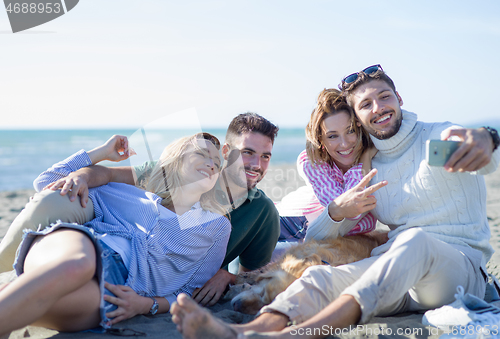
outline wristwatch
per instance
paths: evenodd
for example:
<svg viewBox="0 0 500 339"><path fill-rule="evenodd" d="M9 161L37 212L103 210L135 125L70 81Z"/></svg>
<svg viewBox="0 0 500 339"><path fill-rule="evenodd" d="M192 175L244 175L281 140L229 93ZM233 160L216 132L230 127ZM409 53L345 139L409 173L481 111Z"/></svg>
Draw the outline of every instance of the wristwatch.
<svg viewBox="0 0 500 339"><path fill-rule="evenodd" d="M155 315L157 313L159 306L159 305L155 298L151 297L150 297L153 301L154 302L149 312L150 315Z"/></svg>
<svg viewBox="0 0 500 339"><path fill-rule="evenodd" d="M496 129L495 129L491 127L484 126L483 128L485 128L490 134L492 138L494 147L493 150L494 152L500 145L500 137Z"/></svg>

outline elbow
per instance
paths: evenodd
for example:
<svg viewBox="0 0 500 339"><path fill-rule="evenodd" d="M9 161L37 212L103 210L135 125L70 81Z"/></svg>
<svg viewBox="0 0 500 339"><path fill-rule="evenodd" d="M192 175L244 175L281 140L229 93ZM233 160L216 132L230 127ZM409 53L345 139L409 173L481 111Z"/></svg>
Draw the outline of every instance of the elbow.
<svg viewBox="0 0 500 339"><path fill-rule="evenodd" d="M40 176L36 178L33 183L34 189L38 192L42 191L45 186L49 184L48 183L43 177Z"/></svg>

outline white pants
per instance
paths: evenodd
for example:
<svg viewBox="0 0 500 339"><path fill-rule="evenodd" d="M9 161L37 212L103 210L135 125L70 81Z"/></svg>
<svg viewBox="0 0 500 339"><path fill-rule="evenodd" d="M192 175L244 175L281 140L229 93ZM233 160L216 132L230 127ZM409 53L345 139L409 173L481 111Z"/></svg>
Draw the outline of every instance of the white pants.
<svg viewBox="0 0 500 339"><path fill-rule="evenodd" d="M486 277L480 268L482 255L480 251L465 247L447 244L418 229L410 229L397 236L389 250L381 255L368 258L361 261L336 267L326 266L314 266L307 269L301 278L297 280L285 291L277 296L274 302L263 308L261 312L277 311L286 315L295 323L300 323L310 318L322 310L342 294L352 295L360 305L362 313L360 323L366 323L374 316L386 316L408 311L422 311L439 307L455 301L456 286L460 285L464 287L465 292L483 298L485 293Z"/></svg>

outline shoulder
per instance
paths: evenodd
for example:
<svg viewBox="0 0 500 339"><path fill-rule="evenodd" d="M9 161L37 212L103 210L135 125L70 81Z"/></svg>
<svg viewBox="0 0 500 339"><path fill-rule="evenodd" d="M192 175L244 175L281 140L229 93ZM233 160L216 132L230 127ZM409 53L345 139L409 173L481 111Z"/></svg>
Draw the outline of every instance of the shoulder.
<svg viewBox="0 0 500 339"><path fill-rule="evenodd" d="M299 156L297 163L298 169L302 169L306 176L310 177L316 174L322 174L330 172L333 170L330 165L322 161L318 161L312 162L307 155L306 151L303 151Z"/></svg>
<svg viewBox="0 0 500 339"><path fill-rule="evenodd" d="M208 226L212 229L223 234L227 233L229 234L231 230L231 223L227 217L217 213L210 211L204 209L198 206L196 209L200 214L197 215L199 219L197 223L201 225L206 225L202 227ZM194 216L197 214L193 215Z"/></svg>
<svg viewBox="0 0 500 339"><path fill-rule="evenodd" d="M306 150L303 150L299 155L297 158L297 165L299 166L303 166L304 163L309 162L309 158Z"/></svg>
<svg viewBox="0 0 500 339"><path fill-rule="evenodd" d="M246 223L255 223L256 219L257 220L265 221L264 220L269 218L279 220L279 214L276 208L274 203L263 191L259 189L255 189L255 192L253 198L237 208L230 212L231 217L231 221L233 225L241 222Z"/></svg>
<svg viewBox="0 0 500 339"><path fill-rule="evenodd" d="M250 204L250 205L255 204L255 206L259 206L259 208L263 208L264 209L269 210L269 212L276 212L277 214L277 210L274 203L261 189L257 189L254 198Z"/></svg>
<svg viewBox="0 0 500 339"><path fill-rule="evenodd" d="M218 224L224 227L228 226L230 227L231 225L229 219L225 216L210 211L206 211L207 215L207 219L209 219Z"/></svg>

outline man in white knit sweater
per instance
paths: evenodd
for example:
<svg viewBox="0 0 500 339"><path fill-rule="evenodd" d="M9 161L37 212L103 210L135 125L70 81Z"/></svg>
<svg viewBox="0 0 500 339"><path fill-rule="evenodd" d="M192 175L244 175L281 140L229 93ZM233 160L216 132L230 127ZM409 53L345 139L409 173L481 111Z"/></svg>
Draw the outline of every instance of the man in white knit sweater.
<svg viewBox="0 0 500 339"><path fill-rule="evenodd" d="M185 296L178 296L178 304L173 307L174 320L186 337L202 337L209 329L220 337L247 337L246 331L279 331L279 337L307 336L314 329L329 329L319 334L325 336L334 329L367 322L374 316L392 315L403 312L433 309L452 302L458 285L464 286L465 292L484 298L487 276L485 265L494 251L489 244L490 232L486 214L486 188L482 174L492 173L497 168L500 158L497 142L487 129L464 129L449 123L425 123L418 121L416 114L400 109L403 102L392 81L378 64L344 78L342 87L360 122L371 135L378 152L371 165L378 170L373 182L387 181L388 185L375 192L361 185L333 201L321 216L309 226L307 238L321 238L346 234L354 225L347 218L357 216L360 210L374 201L368 197L373 194L377 201L372 212L383 223L391 228L388 243L373 250L371 258L338 267L320 266L311 267L272 303L262 309L258 318L246 325L228 326L211 317ZM451 136L460 137L464 142L444 167L430 167L426 161L426 139L446 139ZM290 321L295 324L286 328Z"/></svg>

